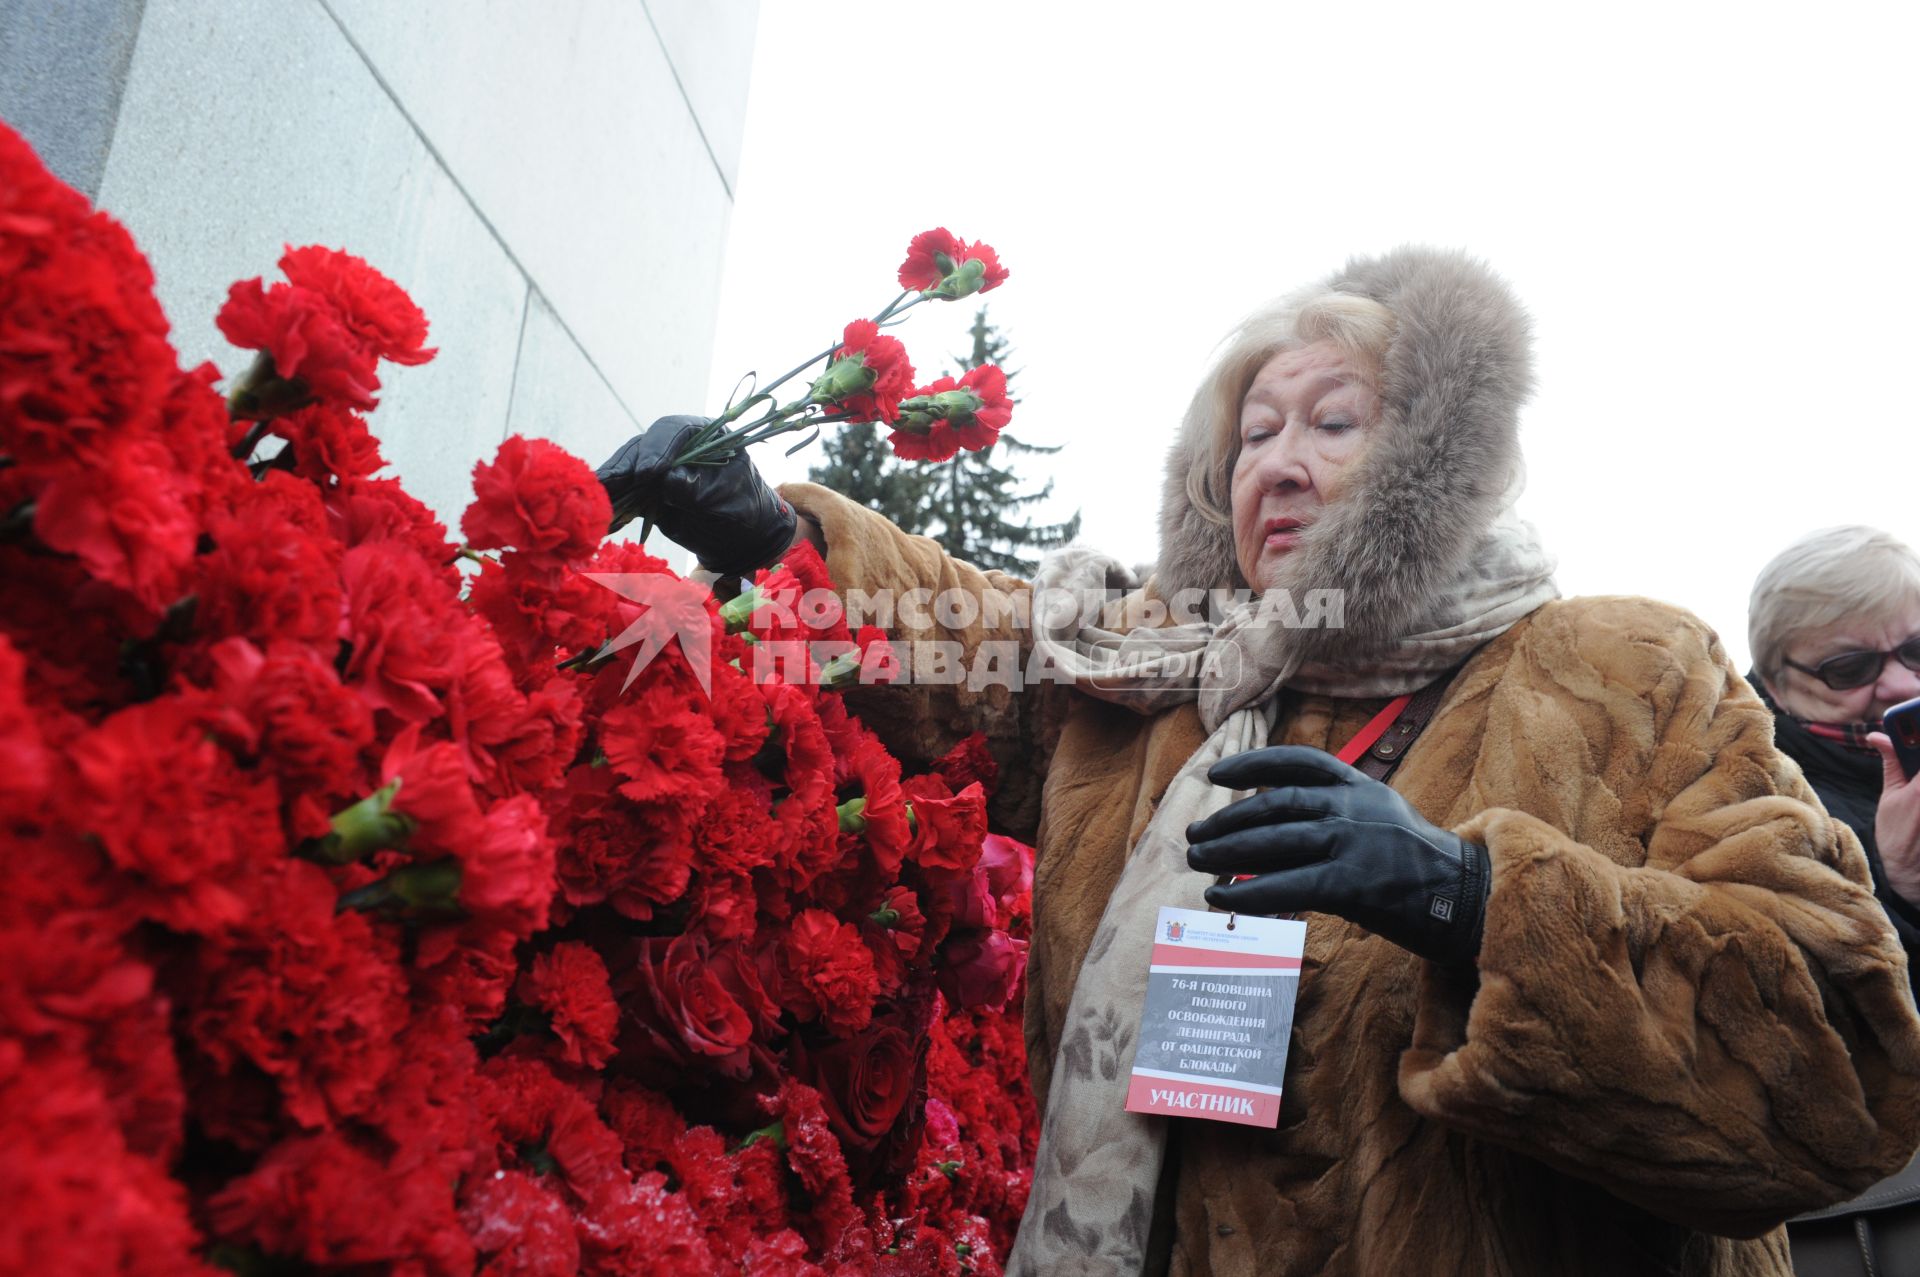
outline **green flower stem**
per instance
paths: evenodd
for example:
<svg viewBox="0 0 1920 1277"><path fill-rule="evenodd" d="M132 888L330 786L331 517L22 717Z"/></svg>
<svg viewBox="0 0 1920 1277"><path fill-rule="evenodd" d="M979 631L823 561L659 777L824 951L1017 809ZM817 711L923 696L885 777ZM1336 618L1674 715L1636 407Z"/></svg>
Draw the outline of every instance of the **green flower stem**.
<svg viewBox="0 0 1920 1277"><path fill-rule="evenodd" d="M461 914L457 899L464 872L459 861L450 857L432 861L412 863L401 867L379 880L342 895L337 903L337 911L355 910L408 917L452 917Z"/></svg>
<svg viewBox="0 0 1920 1277"><path fill-rule="evenodd" d="M842 833L859 834L866 832L868 823L864 814L867 802L866 797L862 796L851 799L837 807L838 827Z"/></svg>
<svg viewBox="0 0 1920 1277"><path fill-rule="evenodd" d="M391 809L391 803L401 787L401 779L396 779L334 815L330 820L331 832L323 837L308 840L299 850L301 856L328 864L343 865L358 862L380 850L403 847L415 824L408 816Z"/></svg>
<svg viewBox="0 0 1920 1277"><path fill-rule="evenodd" d="M777 1147L784 1150L787 1146L783 1121L776 1121L766 1126L749 1132L735 1149L736 1153L743 1151L764 1139L773 1141Z"/></svg>

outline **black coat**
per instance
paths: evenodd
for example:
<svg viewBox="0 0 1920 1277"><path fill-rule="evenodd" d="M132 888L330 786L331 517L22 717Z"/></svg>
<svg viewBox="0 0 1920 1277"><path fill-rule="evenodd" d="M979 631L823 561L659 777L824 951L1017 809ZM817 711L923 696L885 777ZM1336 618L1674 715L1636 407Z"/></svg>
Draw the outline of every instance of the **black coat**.
<svg viewBox="0 0 1920 1277"><path fill-rule="evenodd" d="M1775 713L1775 745L1798 764L1829 813L1853 829L1866 852L1875 892L1909 956L1911 966L1920 971L1920 906L1895 893L1888 883L1876 843L1875 818L1883 781L1883 764L1878 754L1866 754L1810 733L1802 723L1780 710L1756 675L1750 672L1747 679Z"/></svg>

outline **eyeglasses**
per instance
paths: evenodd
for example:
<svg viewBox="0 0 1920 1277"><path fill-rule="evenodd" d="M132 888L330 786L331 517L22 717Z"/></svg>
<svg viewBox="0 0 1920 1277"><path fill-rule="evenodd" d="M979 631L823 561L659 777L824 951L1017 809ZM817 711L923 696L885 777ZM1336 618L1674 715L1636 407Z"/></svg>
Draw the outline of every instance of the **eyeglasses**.
<svg viewBox="0 0 1920 1277"><path fill-rule="evenodd" d="M1783 657L1784 665L1817 678L1835 691L1854 690L1876 682L1884 669L1888 656L1896 657L1907 669L1920 672L1920 635L1915 635L1891 651L1860 651L1840 654L1823 661L1816 667L1810 667Z"/></svg>

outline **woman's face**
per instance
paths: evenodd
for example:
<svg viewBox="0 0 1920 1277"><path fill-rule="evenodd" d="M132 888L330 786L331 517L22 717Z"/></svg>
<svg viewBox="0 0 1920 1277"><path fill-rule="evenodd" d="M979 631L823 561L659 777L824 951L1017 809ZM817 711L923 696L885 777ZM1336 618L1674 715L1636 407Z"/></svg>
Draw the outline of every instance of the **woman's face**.
<svg viewBox="0 0 1920 1277"><path fill-rule="evenodd" d="M1870 722L1877 724L1885 711L1895 705L1920 696L1920 676L1889 655L1876 681L1860 688L1836 692L1814 675L1789 667L1766 681L1778 704L1792 716L1813 721L1837 723ZM1823 661L1851 652L1891 650L1920 633L1920 607L1916 607L1881 623L1846 622L1798 636L1786 645L1785 655L1796 663L1816 670Z"/></svg>
<svg viewBox="0 0 1920 1277"><path fill-rule="evenodd" d="M1237 560L1244 579L1256 590L1265 589L1274 566L1297 546L1301 532L1319 518L1324 508L1340 497L1372 435L1380 400L1356 364L1331 342L1321 341L1274 354L1255 376L1241 405L1238 454L1232 474L1231 505Z"/></svg>

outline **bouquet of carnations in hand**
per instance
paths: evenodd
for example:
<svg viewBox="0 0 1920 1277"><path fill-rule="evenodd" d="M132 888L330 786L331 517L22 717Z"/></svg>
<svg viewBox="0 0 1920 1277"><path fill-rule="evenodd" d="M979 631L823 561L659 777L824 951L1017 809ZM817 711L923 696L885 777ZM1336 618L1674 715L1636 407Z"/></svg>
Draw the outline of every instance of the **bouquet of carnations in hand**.
<svg viewBox="0 0 1920 1277"><path fill-rule="evenodd" d="M1005 371L990 362L916 388L915 371L901 342L882 330L902 323L905 312L928 300L951 300L996 288L1009 276L991 245L959 239L942 227L914 236L897 274L903 291L872 318L848 322L839 342L737 401L689 435L660 469L689 465L722 464L747 447L788 433L810 432L788 452L804 447L827 425L874 422L890 427L889 442L899 457L927 461L946 461L962 450L979 451L991 447L1012 418ZM825 369L801 395L780 406L775 391L825 360ZM621 527L640 512L616 498L613 527Z"/></svg>
<svg viewBox="0 0 1920 1277"><path fill-rule="evenodd" d="M426 361L427 320L399 288L356 258L319 247L288 250L281 282L237 284L219 318L223 333L259 356L222 399L213 367L179 369L144 260L122 228L48 174L18 137L0 126L0 813L0 1200L0 1271L11 1273L697 1274L995 1273L1022 1207L1036 1133L1018 1024L1032 853L985 830L993 767L977 739L912 777L821 678L769 674L753 653L782 640L783 608L730 611L633 544L602 544L611 505L586 465L548 442L514 437L478 468L462 546L382 466L368 422L381 364ZM804 548L756 578L755 598L829 588L825 565ZM826 628L863 661L884 644L828 616Z"/></svg>

